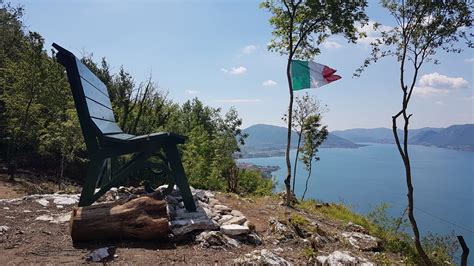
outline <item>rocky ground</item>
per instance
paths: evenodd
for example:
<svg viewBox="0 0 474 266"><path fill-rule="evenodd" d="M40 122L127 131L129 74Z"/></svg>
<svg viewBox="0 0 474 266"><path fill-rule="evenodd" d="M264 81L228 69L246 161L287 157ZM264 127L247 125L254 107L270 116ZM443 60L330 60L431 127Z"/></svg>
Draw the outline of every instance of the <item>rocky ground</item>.
<svg viewBox="0 0 474 266"><path fill-rule="evenodd" d="M331 220L321 216L309 214L279 205L279 199L275 197L243 198L233 194L225 194L193 189L193 194L198 205L198 211L194 213L185 212L178 190L166 197L170 219L170 233L167 239L148 241L115 240L80 243L72 243L69 233L69 220L71 211L77 204L79 194L40 194L23 196L10 194L15 190L9 184L7 197L0 195L0 217L0 264L48 263L85 263L92 252L96 255L102 252L111 255L106 259L114 263L185 263L200 264L221 263L248 264L258 263L284 265L309 263L328 264L359 264L368 265L389 259L393 262L400 262L397 255L383 252L382 241L369 235L363 227L354 224ZM143 191L139 189L124 187L111 190L102 200L107 201L139 196ZM4 181L0 186L5 189L7 185Z"/></svg>

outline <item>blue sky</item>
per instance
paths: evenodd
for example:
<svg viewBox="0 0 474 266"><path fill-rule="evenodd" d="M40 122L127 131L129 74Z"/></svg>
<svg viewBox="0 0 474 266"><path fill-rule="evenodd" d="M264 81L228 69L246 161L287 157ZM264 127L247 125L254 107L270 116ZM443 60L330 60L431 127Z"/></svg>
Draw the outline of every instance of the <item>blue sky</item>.
<svg viewBox="0 0 474 266"><path fill-rule="evenodd" d="M169 91L169 97L178 102L183 102L196 96L209 106L220 107L225 111L234 106L242 117L245 127L258 123L284 125L280 118L287 108L288 96L284 56L266 51L266 44L270 41L272 29L268 22L270 14L259 8L259 1L214 0L196 1L67 1L13 1L25 6L26 12L24 20L29 30L37 31L45 38L46 48L56 42L78 55L84 52L92 53L97 60L105 56L116 72L122 64L133 75L137 83L144 80L150 73L161 89ZM393 58L383 60L371 67L359 78L352 78L352 74L370 52L365 40L357 44L350 44L340 37L334 35L322 48L322 53L313 60L337 69L342 79L318 89L298 92L297 95L307 92L317 96L331 110L323 117L331 130L354 128L391 127L391 117L400 108L401 93L398 81L398 66ZM460 54L438 53L441 65L425 64L417 84L418 90L411 103L412 127L444 127L454 124L474 123L473 75L474 55L472 49ZM371 20L390 26L394 24L393 19L374 1L370 1L368 13Z"/></svg>

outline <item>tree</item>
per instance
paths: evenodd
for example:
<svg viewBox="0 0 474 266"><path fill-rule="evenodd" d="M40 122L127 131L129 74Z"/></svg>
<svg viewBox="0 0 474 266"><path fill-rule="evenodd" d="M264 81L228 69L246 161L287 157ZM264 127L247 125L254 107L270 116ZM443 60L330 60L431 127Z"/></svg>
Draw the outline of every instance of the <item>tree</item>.
<svg viewBox="0 0 474 266"><path fill-rule="evenodd" d="M415 246L423 262L428 265L433 264L421 245L419 231L414 214L414 190L412 182L412 176L408 145L409 121L413 114L408 112L408 108L418 75L423 64L430 61L438 62L434 57L440 48L448 52L461 52L461 49L454 46L462 39L466 40L468 47L472 48L472 42L469 38L466 29L472 26L473 21L472 14L473 5L466 1L393 1L382 1L383 7L387 9L396 22L396 27L381 33L381 37L373 43L370 57L365 60L364 65L357 70L355 75L359 76L366 67L384 57L395 56L400 68L399 77L400 87L403 93L401 109L392 117L392 128L397 148L404 164L407 188L408 210L408 216L414 235ZM397 129L397 121L401 118L403 122L403 145Z"/></svg>
<svg viewBox="0 0 474 266"><path fill-rule="evenodd" d="M288 114L292 114L293 106L293 92L290 68L292 59L309 59L320 53L319 45L325 41L331 34L341 34L350 41L355 42L357 38L356 22L365 24L368 19L364 10L367 5L365 1L342 1L332 0L328 1L310 0L266 0L261 3L261 7L266 9L273 15L270 19L270 24L274 27L273 34L273 38L267 48L271 51L278 52L282 55L287 55L286 73L288 82L289 98ZM288 116L288 122L287 144L285 153L286 159L287 175L284 181L286 190L286 205L291 205L291 164L289 156L291 143L291 138L292 116Z"/></svg>
<svg viewBox="0 0 474 266"><path fill-rule="evenodd" d="M304 121L303 128L303 133L305 142L301 150L302 155L300 159L302 160L308 173L305 184L305 189L302 195L302 200L304 200L305 195L307 191L308 185L309 180L312 172L313 161L319 161L320 159L317 155L319 150L319 146L327 139L328 133L327 126L322 126L321 122L321 118L322 118L320 114L314 114L307 117Z"/></svg>
<svg viewBox="0 0 474 266"><path fill-rule="evenodd" d="M293 175L292 194L295 190L295 184L297 169L297 165L299 157L301 142L303 138L303 132L305 120L312 115L320 115L328 110L326 106L322 107L320 101L315 98L310 96L309 93L305 93L302 98L297 96L295 98L296 105L292 115L292 128L298 136L295 158L293 168ZM288 118L286 113L282 119L286 122Z"/></svg>

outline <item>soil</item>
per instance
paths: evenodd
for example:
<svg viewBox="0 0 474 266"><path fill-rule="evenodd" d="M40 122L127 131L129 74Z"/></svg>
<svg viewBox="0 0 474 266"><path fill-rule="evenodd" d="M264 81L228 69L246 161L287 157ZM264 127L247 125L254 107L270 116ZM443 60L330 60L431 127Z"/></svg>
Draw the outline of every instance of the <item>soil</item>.
<svg viewBox="0 0 474 266"><path fill-rule="evenodd" d="M240 248L224 249L208 249L202 248L191 239L178 242L171 239L164 239L152 241L133 241L127 240L105 241L98 241L82 243L73 243L70 237L68 223L58 224L42 221L36 221L35 218L43 214L63 214L71 211L73 206L58 209L55 205L44 207L31 200L10 202L0 201L0 226L5 225L9 227L8 231L0 235L0 265L39 263L43 264L86 263L86 257L92 250L103 247L116 247L116 257L110 262L114 263L149 264L202 264L229 263L244 254L249 253L257 249L267 249L295 264L308 263L308 258L304 251L305 247L309 247L309 243L301 238L297 238L281 243L272 238L268 221L272 216L282 220L288 219L291 213L299 211L278 205L279 201L276 197L248 198L242 198L236 195L216 193L216 198L224 204L234 209L240 210L255 227L257 233L263 240L263 244L259 246L242 244ZM23 197L24 193L18 186L22 183L11 183L7 181L7 176L0 176L0 199ZM342 242L338 242L326 245L323 249L318 250L318 254L327 254L337 249L349 250L355 254L362 255L370 260L374 253L370 252L362 253L352 249ZM326 220L322 217L304 215L318 223L322 230L331 233L345 226L342 222Z"/></svg>

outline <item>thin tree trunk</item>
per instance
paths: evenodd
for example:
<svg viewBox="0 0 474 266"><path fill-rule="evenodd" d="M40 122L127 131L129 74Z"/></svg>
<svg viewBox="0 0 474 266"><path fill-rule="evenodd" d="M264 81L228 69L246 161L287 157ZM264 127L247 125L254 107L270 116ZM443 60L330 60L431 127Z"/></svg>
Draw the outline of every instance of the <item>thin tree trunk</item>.
<svg viewBox="0 0 474 266"><path fill-rule="evenodd" d="M406 107L400 113L393 117L393 133L395 137L398 149L404 163L407 187L408 209L408 215L412 228L414 234L414 238L415 246L419 254L423 261L427 265L432 265L431 261L425 252L421 244L420 234L414 214L414 188L412 182L411 166L410 161L408 154L408 130L409 118L411 117L406 115ZM397 130L396 118L401 114L403 114L405 122L404 129L404 146L403 150L400 142Z"/></svg>
<svg viewBox="0 0 474 266"><path fill-rule="evenodd" d="M308 188L308 184L312 171L312 162L310 162L310 165L308 174L305 185L305 189L302 196L301 201L303 201Z"/></svg>
<svg viewBox="0 0 474 266"><path fill-rule="evenodd" d="M469 249L464 240L463 236L457 236L458 240L459 241L462 248L462 252L461 263L460 265L462 266L466 266L467 265L467 261L469 253Z"/></svg>
<svg viewBox="0 0 474 266"><path fill-rule="evenodd" d="M299 152L302 136L302 127L301 129L298 136L298 141L296 153L294 165L293 178L292 193L294 193L295 189L295 185L296 175L297 167Z"/></svg>
<svg viewBox="0 0 474 266"><path fill-rule="evenodd" d="M400 66L400 84L403 94L402 108L396 115L392 117L392 128L397 147L404 163L407 187L408 209L408 215L414 235L415 247L425 265L432 265L431 261L424 250L421 244L420 235L414 214L414 187L413 189L410 159L408 153L408 128L411 115L407 115L408 104L415 84L419 69L417 65L418 59L417 54L414 59L415 70L409 90L404 80L406 56L408 44L408 38L406 35L405 28L402 28L403 40L404 44ZM404 127L403 134L404 132L403 149L397 131L397 118L401 116L403 115L404 123Z"/></svg>
<svg viewBox="0 0 474 266"><path fill-rule="evenodd" d="M284 181L286 190L286 205L289 206L291 205L292 192L291 191L291 173L290 150L291 142L292 124L292 120L293 98L293 92L291 74L291 64L292 54L290 54L288 58L287 67L287 72L288 86L290 95L288 111L288 124L287 139L287 143L285 155L287 170L287 175Z"/></svg>

